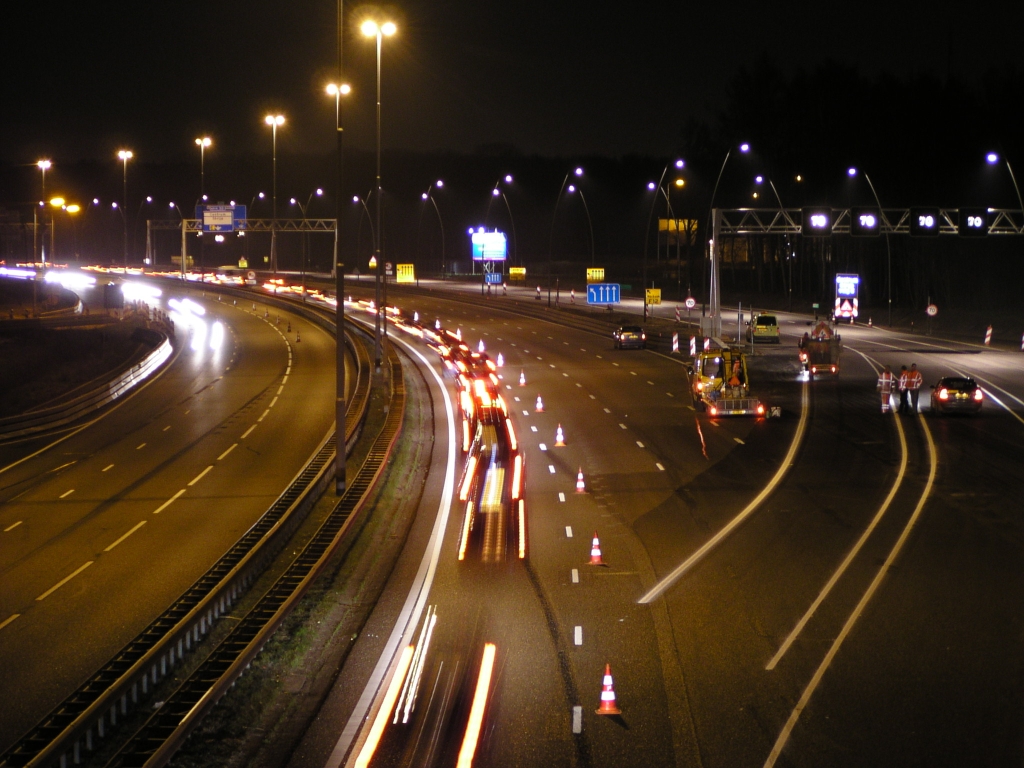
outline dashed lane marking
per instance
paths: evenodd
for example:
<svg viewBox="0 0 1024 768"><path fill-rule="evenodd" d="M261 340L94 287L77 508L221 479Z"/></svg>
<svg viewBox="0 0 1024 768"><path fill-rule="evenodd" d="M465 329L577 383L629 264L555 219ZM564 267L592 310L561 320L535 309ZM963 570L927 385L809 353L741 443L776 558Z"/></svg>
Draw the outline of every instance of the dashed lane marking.
<svg viewBox="0 0 1024 768"><path fill-rule="evenodd" d="M571 577L572 583L579 583L579 573L578 569L574 568L571 571Z"/></svg>
<svg viewBox="0 0 1024 768"><path fill-rule="evenodd" d="M665 471L665 467L660 463L656 463L656 465L657 469L661 471Z"/></svg>
<svg viewBox="0 0 1024 768"><path fill-rule="evenodd" d="M38 601L42 601L43 600L92 565L94 561L88 561L35 599Z"/></svg>
<svg viewBox="0 0 1024 768"><path fill-rule="evenodd" d="M23 521L17 521L6 528L5 527L4 532L9 532L17 527L22 524Z"/></svg>
<svg viewBox="0 0 1024 768"><path fill-rule="evenodd" d="M112 464L109 464L109 465L102 469L101 472L106 472L111 469L116 465Z"/></svg>
<svg viewBox="0 0 1024 768"><path fill-rule="evenodd" d="M109 552L144 525L146 524L147 520L142 520L128 531L105 548L103 552Z"/></svg>
<svg viewBox="0 0 1024 768"><path fill-rule="evenodd" d="M248 437L256 427L254 423L245 433L242 434L240 439L244 439Z"/></svg>
<svg viewBox="0 0 1024 768"><path fill-rule="evenodd" d="M269 413L269 409L268 409L263 412L263 413L257 420L257 422L262 422L262 421Z"/></svg>
<svg viewBox="0 0 1024 768"><path fill-rule="evenodd" d="M564 503L566 499L565 496L564 492L559 492L558 494L559 502Z"/></svg>
<svg viewBox="0 0 1024 768"><path fill-rule="evenodd" d="M13 614L6 619L0 623L0 629L2 629L19 617L21 614Z"/></svg>
<svg viewBox="0 0 1024 768"><path fill-rule="evenodd" d="M745 445L744 441L737 437L733 438L735 442L741 445Z"/></svg>
<svg viewBox="0 0 1024 768"><path fill-rule="evenodd" d="M136 447L136 450L139 450L145 447L147 443L144 442Z"/></svg>
<svg viewBox="0 0 1024 768"><path fill-rule="evenodd" d="M70 495L74 492L74 489L70 489L63 494L58 498L63 499Z"/></svg>
<svg viewBox="0 0 1024 768"><path fill-rule="evenodd" d="M640 440L636 441L637 446L641 448L644 448L644 445Z"/></svg>
<svg viewBox="0 0 1024 768"><path fill-rule="evenodd" d="M217 460L220 461L222 460L230 454L238 444L233 444L220 455Z"/></svg>
<svg viewBox="0 0 1024 768"><path fill-rule="evenodd" d="M565 526L565 529L567 538L573 538L573 534L572 527L570 526Z"/></svg>
<svg viewBox="0 0 1024 768"><path fill-rule="evenodd" d="M158 514L164 510L185 493L187 489L181 489L173 496L163 504L155 510L154 510L153 514Z"/></svg>

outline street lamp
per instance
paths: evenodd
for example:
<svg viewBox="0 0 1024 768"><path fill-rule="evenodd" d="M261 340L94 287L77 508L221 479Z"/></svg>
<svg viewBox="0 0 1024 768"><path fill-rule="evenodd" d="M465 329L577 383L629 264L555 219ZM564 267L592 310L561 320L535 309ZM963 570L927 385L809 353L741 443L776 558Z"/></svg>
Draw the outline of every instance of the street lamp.
<svg viewBox="0 0 1024 768"><path fill-rule="evenodd" d="M442 281L445 276L445 242L443 222L437 203L432 194L435 188L439 189L444 187L444 181L438 180L429 186L427 191L421 194L421 199L425 201L429 200L432 204L438 219L441 237L441 268Z"/></svg>
<svg viewBox="0 0 1024 768"><path fill-rule="evenodd" d="M583 203L588 222L591 250L591 262L592 268L595 264L595 250L594 237L591 218L588 205L583 194L582 188L577 188L574 184L570 184L567 189L570 194L579 193L580 198Z"/></svg>
<svg viewBox="0 0 1024 768"><path fill-rule="evenodd" d="M887 285L888 317L888 325L892 327L892 293L891 270L891 250L888 230L884 230L887 253ZM864 177L867 182L878 207L879 211L880 224L884 226L886 222L884 212L878 196L873 184L870 179L869 175L865 172ZM857 175L858 171L855 167L850 167L847 172L849 177L853 177Z"/></svg>
<svg viewBox="0 0 1024 768"><path fill-rule="evenodd" d="M275 275L277 270L276 247L276 221L277 217L276 198L276 136L277 128L285 123L285 119L283 115L271 115L269 114L265 116L265 124L272 127L272 212L271 235L271 268Z"/></svg>
<svg viewBox="0 0 1024 768"><path fill-rule="evenodd" d="M305 302L306 294L306 273L305 268L306 264L307 244L308 232L302 232L302 263L301 267L302 283L302 302ZM295 205L299 208L302 215L303 223L305 223L307 218L307 209L314 195L319 197L323 195L323 188L317 188L309 194L305 206L295 197L290 198L290 204Z"/></svg>
<svg viewBox="0 0 1024 768"><path fill-rule="evenodd" d="M41 244L38 239L38 205L34 209L33 235L34 239L33 248L33 260L36 261L40 260L40 248ZM41 172L42 179L41 196L41 200L45 200L45 180L46 172L52 165L51 161L47 159L40 159L36 164ZM45 264L45 252L44 250L41 260Z"/></svg>
<svg viewBox="0 0 1024 768"><path fill-rule="evenodd" d="M1024 214L1024 199L1022 199L1021 193L1011 166L1008 159L1004 158L1006 166L1011 178L1022 212ZM997 164L1000 158L998 154L994 152L989 152L986 156L986 160L990 166ZM1021 229L1024 230L1024 223L1022 223Z"/></svg>
<svg viewBox="0 0 1024 768"><path fill-rule="evenodd" d="M653 198L645 233L645 240L643 254L642 276L644 320L646 320L648 315L647 292L647 269L650 231L653 215L658 198L657 193ZM669 209L671 205L666 192L661 188L669 167L673 166L680 171L685 167L685 161L679 158L673 162L665 165L657 183L649 182L646 188L650 191L657 191L664 195Z"/></svg>
<svg viewBox="0 0 1024 768"><path fill-rule="evenodd" d="M375 253L378 266L382 260L381 245L382 236L381 219L382 190L381 185L381 57L383 36L393 36L397 30L396 25L390 21L379 23L373 20L365 20L361 26L363 36L375 38L376 42L376 185L377 197L375 201L376 224ZM375 368L380 369L382 356L381 343L382 324L381 319L381 283L380 274L382 270L378 269L375 276L375 299L376 303L375 324ZM386 323L383 332L386 334Z"/></svg>
<svg viewBox="0 0 1024 768"><path fill-rule="evenodd" d="M711 282L710 291L711 309L713 320L712 330L717 337L721 332L720 301L720 291L717 258L717 246L712 237L707 236L712 231L712 220L715 196L727 163L731 156L732 147L726 153L714 186L710 202L705 233L709 249L704 263L706 268L707 261L711 260ZM739 144L738 149L741 153L746 154L750 152L750 145L745 142ZM702 302L702 316L703 318L708 303L706 297ZM707 279L702 279L702 291L708 291L708 283Z"/></svg>
<svg viewBox="0 0 1024 768"><path fill-rule="evenodd" d="M195 144L200 148L201 160L201 182L200 197L205 200L205 149L212 145L212 139L208 137L195 138Z"/></svg>
<svg viewBox="0 0 1024 768"><path fill-rule="evenodd" d="M549 241L548 276L548 306L551 307L551 290L553 242L554 228L557 214L558 205L567 182L570 175L581 177L584 171L581 167L577 167L567 172L560 187L554 206Z"/></svg>
<svg viewBox="0 0 1024 768"><path fill-rule="evenodd" d="M127 207L127 164L134 156L132 150L118 150L117 157L122 161L123 167L123 192L121 204L122 208ZM124 225L123 231L124 263L127 271L128 263L128 249L127 222L123 209L122 216Z"/></svg>
<svg viewBox="0 0 1024 768"><path fill-rule="evenodd" d="M492 196L488 203L488 212L485 221L489 220L489 215L490 205L494 198L501 197L505 203L509 216L512 233L513 250L518 258L518 253L514 220L509 202L504 192L500 187L502 181L507 185L511 185L513 181L513 176L507 173L503 178L498 180L492 189Z"/></svg>

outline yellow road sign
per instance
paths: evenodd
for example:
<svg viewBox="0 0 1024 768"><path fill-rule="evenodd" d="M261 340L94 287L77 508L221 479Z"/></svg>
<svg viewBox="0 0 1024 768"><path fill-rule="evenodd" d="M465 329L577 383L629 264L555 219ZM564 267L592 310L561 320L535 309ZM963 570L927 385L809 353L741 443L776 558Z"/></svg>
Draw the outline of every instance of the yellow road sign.
<svg viewBox="0 0 1024 768"><path fill-rule="evenodd" d="M515 281L521 281L526 279L526 267L509 267L508 272L509 279Z"/></svg>
<svg viewBox="0 0 1024 768"><path fill-rule="evenodd" d="M414 264L396 264L397 270L396 282L401 284L404 283L415 283Z"/></svg>
<svg viewBox="0 0 1024 768"><path fill-rule="evenodd" d="M605 268L587 268L587 283L603 283L605 280Z"/></svg>
<svg viewBox="0 0 1024 768"><path fill-rule="evenodd" d="M654 288L646 289L646 303L649 305L659 305L662 303L661 296L661 289Z"/></svg>

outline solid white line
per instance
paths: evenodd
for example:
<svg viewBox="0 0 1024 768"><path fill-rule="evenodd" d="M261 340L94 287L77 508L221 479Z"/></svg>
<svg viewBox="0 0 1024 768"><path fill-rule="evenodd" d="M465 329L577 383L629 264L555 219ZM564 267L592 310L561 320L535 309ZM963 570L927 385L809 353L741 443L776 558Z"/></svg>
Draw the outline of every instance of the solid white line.
<svg viewBox="0 0 1024 768"><path fill-rule="evenodd" d="M68 496L74 492L74 489L70 489L58 498L63 499Z"/></svg>
<svg viewBox="0 0 1024 768"><path fill-rule="evenodd" d="M220 461L222 460L230 454L239 443L235 443L227 449L219 456L217 460Z"/></svg>
<svg viewBox="0 0 1024 768"><path fill-rule="evenodd" d="M573 538L573 534L572 527L570 526L565 526L565 529L567 538Z"/></svg>
<svg viewBox="0 0 1024 768"><path fill-rule="evenodd" d="M257 422L262 422L262 421L269 413L269 409L268 409L263 412L263 413L257 420Z"/></svg>
<svg viewBox="0 0 1024 768"><path fill-rule="evenodd" d="M268 409L274 407L279 397L275 396L272 400L268 407Z"/></svg>
<svg viewBox="0 0 1024 768"><path fill-rule="evenodd" d="M105 553L110 551L144 525L146 524L147 520L142 520L127 532L104 549Z"/></svg>
<svg viewBox="0 0 1024 768"><path fill-rule="evenodd" d="M203 471L187 484L188 487L191 487L204 477L213 467L213 465L211 465L206 468Z"/></svg>
<svg viewBox="0 0 1024 768"><path fill-rule="evenodd" d="M256 427L254 423L245 433L242 434L240 439L244 439L248 437Z"/></svg>
<svg viewBox="0 0 1024 768"><path fill-rule="evenodd" d="M923 414L917 414L926 437L929 452L930 466L928 481L915 509L890 553L846 622L819 666L786 723L765 763L763 768L772 768L775 764L802 712L805 708L828 667L864 609L876 591L904 545L931 492L937 472L937 454L931 433Z"/></svg>
<svg viewBox="0 0 1024 768"><path fill-rule="evenodd" d="M8 532L12 530L22 524L23 521L18 521L4 529L4 532Z"/></svg>
<svg viewBox="0 0 1024 768"><path fill-rule="evenodd" d="M774 477L750 503L714 536L682 563L661 580L638 601L641 603L649 603L666 591L672 584L689 570L752 514L773 491L787 473L800 446L809 416L809 390L806 381L802 387L802 406L800 419L789 449Z"/></svg>
<svg viewBox="0 0 1024 768"><path fill-rule="evenodd" d="M101 470L101 472L105 472L114 467L116 465L112 464L109 464L109 465Z"/></svg>
<svg viewBox="0 0 1024 768"><path fill-rule="evenodd" d="M153 514L158 514L162 511L168 507L176 500L186 492L186 489L182 489L179 491L167 501L154 511Z"/></svg>
<svg viewBox="0 0 1024 768"><path fill-rule="evenodd" d="M573 706L572 731L574 734L578 734L582 732L582 706Z"/></svg>
<svg viewBox="0 0 1024 768"><path fill-rule="evenodd" d="M995 389L1024 406L1024 401L1007 391L995 385L991 382L979 376L972 376L977 380L987 384L990 388ZM988 397L1006 410L1015 418L1024 425L1024 419L998 398L994 396L991 392L986 390ZM968 376L970 374L962 373L961 375Z"/></svg>
<svg viewBox="0 0 1024 768"><path fill-rule="evenodd" d="M901 460L897 476L887 496L870 523L816 598L765 668L769 671L773 670L804 628L807 623L858 554L887 511L898 491L904 478L908 461L908 452L905 434L900 419L895 419L901 447ZM854 348L849 348L866 359L877 374L879 369L872 363L878 363Z"/></svg>
<svg viewBox="0 0 1024 768"><path fill-rule="evenodd" d="M92 565L94 561L87 561L87 562L36 598L36 601L41 601L60 588L87 568Z"/></svg>

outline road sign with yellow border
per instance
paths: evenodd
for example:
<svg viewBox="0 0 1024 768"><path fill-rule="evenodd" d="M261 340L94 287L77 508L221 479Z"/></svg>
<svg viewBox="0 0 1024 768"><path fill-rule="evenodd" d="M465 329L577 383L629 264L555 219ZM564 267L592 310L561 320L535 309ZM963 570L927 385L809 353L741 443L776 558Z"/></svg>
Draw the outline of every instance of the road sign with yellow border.
<svg viewBox="0 0 1024 768"><path fill-rule="evenodd" d="M408 284L415 283L414 264L396 264L397 270L396 282L400 284L406 283Z"/></svg>
<svg viewBox="0 0 1024 768"><path fill-rule="evenodd" d="M605 280L605 268L588 268L586 272L587 280L588 283L603 283Z"/></svg>
<svg viewBox="0 0 1024 768"><path fill-rule="evenodd" d="M661 290L656 288L648 288L646 291L646 303L649 305L659 305L662 303Z"/></svg>
<svg viewBox="0 0 1024 768"><path fill-rule="evenodd" d="M526 277L526 267L508 267L508 274L509 280L516 281L523 281Z"/></svg>

